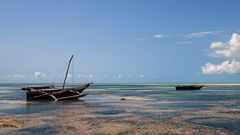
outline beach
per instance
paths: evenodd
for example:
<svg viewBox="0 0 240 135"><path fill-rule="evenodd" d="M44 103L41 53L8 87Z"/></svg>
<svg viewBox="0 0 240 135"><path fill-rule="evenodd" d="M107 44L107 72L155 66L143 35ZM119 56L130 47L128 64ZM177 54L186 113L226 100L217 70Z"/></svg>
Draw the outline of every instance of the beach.
<svg viewBox="0 0 240 135"><path fill-rule="evenodd" d="M18 89L27 84L5 84L0 86L1 99L0 100L1 111L0 118L0 134L57 134L61 135L66 134L82 134L91 135L120 134L139 135L146 134L153 135L157 134L170 135L174 134L179 135L209 134L224 135L232 134L237 135L240 131L240 89L239 85L210 85L199 91L175 91L175 84L156 84L152 85L144 84L95 84L85 91L90 94L78 100L70 101L44 102L31 102L25 100L25 93Z"/></svg>
<svg viewBox="0 0 240 135"><path fill-rule="evenodd" d="M240 0L197 0L151 0L106 0L102 1L98 0L0 0L0 128L0 135L240 135L240 7Z"/></svg>

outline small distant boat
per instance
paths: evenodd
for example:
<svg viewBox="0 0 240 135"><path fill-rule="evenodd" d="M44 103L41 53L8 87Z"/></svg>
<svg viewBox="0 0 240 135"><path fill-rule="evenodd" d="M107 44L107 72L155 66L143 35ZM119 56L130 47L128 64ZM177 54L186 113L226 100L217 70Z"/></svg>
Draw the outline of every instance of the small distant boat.
<svg viewBox="0 0 240 135"><path fill-rule="evenodd" d="M69 61L63 84L62 88L61 88L56 89L54 85L44 86L39 86L27 87L20 89L26 91L26 94L27 100L53 100L55 101L67 99L75 99L81 97L83 97L87 95L87 93L82 93L85 89L89 87L92 83L88 83L84 85L74 88L65 88L65 85L69 69L71 62L73 58L73 55L72 55Z"/></svg>
<svg viewBox="0 0 240 135"><path fill-rule="evenodd" d="M176 90L199 90L205 86L201 85L177 85L176 88Z"/></svg>

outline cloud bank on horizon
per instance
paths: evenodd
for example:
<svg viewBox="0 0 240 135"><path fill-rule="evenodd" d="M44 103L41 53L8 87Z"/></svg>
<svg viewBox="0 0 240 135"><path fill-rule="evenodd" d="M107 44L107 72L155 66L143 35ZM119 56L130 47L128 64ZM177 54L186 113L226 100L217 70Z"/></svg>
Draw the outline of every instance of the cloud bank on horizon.
<svg viewBox="0 0 240 135"><path fill-rule="evenodd" d="M214 74L229 73L233 74L234 73L240 73L240 60L239 62L240 56L240 35L237 33L233 33L230 40L227 42L223 42L217 41L219 42L213 42L210 46L210 50L211 50L210 54L211 56L225 59L225 61L220 64L218 64L206 63L202 68L202 73L205 74Z"/></svg>

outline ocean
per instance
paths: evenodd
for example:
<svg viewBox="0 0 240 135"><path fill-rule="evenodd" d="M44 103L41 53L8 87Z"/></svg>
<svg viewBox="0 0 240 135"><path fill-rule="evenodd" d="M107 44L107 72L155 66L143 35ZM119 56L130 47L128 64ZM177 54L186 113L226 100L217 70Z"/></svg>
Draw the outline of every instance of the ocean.
<svg viewBox="0 0 240 135"><path fill-rule="evenodd" d="M40 102L34 102L30 104L26 103L26 99L25 92L19 89L31 85L45 85L43 84L0 84L0 116L11 116L32 123L24 127L0 130L0 134L77 134L80 130L82 134L234 134L236 135L240 133L240 84L231 84L225 83L207 84L202 90L192 91L175 91L175 84L94 84L84 92L89 92L87 96L74 101Z"/></svg>

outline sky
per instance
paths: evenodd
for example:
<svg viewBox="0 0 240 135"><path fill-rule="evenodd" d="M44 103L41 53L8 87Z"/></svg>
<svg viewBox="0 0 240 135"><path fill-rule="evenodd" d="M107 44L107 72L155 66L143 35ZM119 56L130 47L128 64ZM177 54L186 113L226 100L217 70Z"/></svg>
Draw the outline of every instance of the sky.
<svg viewBox="0 0 240 135"><path fill-rule="evenodd" d="M91 0L0 0L0 83L17 82L17 83L40 82L62 82L68 61L73 54L74 58L68 77L68 82L87 82L91 81L99 83L158 83L175 82L179 83L192 82L240 82L240 76L240 4L240 0L203 0L199 1L185 0Z"/></svg>

